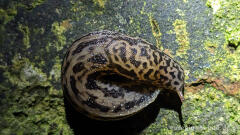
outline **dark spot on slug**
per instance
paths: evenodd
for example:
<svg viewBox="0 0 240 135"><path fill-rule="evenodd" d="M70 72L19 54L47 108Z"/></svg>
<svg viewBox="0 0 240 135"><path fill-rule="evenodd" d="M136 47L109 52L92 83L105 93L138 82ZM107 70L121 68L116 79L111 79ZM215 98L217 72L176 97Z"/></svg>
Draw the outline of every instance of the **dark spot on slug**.
<svg viewBox="0 0 240 135"><path fill-rule="evenodd" d="M140 76L143 72L142 68L139 72L139 74Z"/></svg>
<svg viewBox="0 0 240 135"><path fill-rule="evenodd" d="M146 96L142 96L139 100L136 101L136 105L138 105L146 100Z"/></svg>
<svg viewBox="0 0 240 135"><path fill-rule="evenodd" d="M92 90L96 90L100 89L98 85L97 85L95 81L97 76L98 72L97 73L91 74L88 76L87 81L85 85L87 89Z"/></svg>
<svg viewBox="0 0 240 135"><path fill-rule="evenodd" d="M157 52L161 58L162 57L166 55L166 54L160 51L157 51Z"/></svg>
<svg viewBox="0 0 240 135"><path fill-rule="evenodd" d="M79 92L77 88L76 87L76 81L74 77L75 76L70 76L70 82L71 88L75 95L78 95Z"/></svg>
<svg viewBox="0 0 240 135"><path fill-rule="evenodd" d="M138 78L135 72L134 71L134 70L127 71L129 70L125 69L121 66L117 64L114 64L115 68L121 73L128 76L133 77L135 79L137 79Z"/></svg>
<svg viewBox="0 0 240 135"><path fill-rule="evenodd" d="M149 76L153 71L153 69L149 69L147 73L145 74L144 75L145 80L146 79L150 79Z"/></svg>
<svg viewBox="0 0 240 135"><path fill-rule="evenodd" d="M145 61L143 64L143 68L146 69L147 67L147 63Z"/></svg>
<svg viewBox="0 0 240 135"><path fill-rule="evenodd" d="M66 92L68 91L66 84L63 84L63 91Z"/></svg>
<svg viewBox="0 0 240 135"><path fill-rule="evenodd" d="M100 67L96 65L92 65L90 68L91 70L99 68Z"/></svg>
<svg viewBox="0 0 240 135"><path fill-rule="evenodd" d="M72 69L75 74L83 70L84 68L85 70L84 65L82 62L78 62L80 63L75 64Z"/></svg>
<svg viewBox="0 0 240 135"><path fill-rule="evenodd" d="M161 66L160 65L159 70L161 70L165 67L163 66Z"/></svg>
<svg viewBox="0 0 240 135"><path fill-rule="evenodd" d="M132 55L136 55L137 53L137 49L133 48L131 48Z"/></svg>
<svg viewBox="0 0 240 135"><path fill-rule="evenodd" d="M82 82L82 77L86 75L85 74L89 71L85 69L84 69L82 73L77 77L78 79L78 81Z"/></svg>
<svg viewBox="0 0 240 135"><path fill-rule="evenodd" d="M136 105L139 105L146 100L146 97L144 96L143 95L140 99L132 101L130 101L124 104L125 109L128 110L132 108Z"/></svg>
<svg viewBox="0 0 240 135"><path fill-rule="evenodd" d="M179 82L175 81L174 80L174 85L179 85Z"/></svg>
<svg viewBox="0 0 240 135"><path fill-rule="evenodd" d="M104 50L105 54L109 56L110 54L110 53L109 49L105 47Z"/></svg>
<svg viewBox="0 0 240 135"><path fill-rule="evenodd" d="M163 62L163 57L162 53L158 51L157 53L159 54L159 62L160 64L162 60Z"/></svg>
<svg viewBox="0 0 240 135"><path fill-rule="evenodd" d="M135 105L135 101L130 101L126 103L125 102L124 106L126 110L128 110L134 107Z"/></svg>
<svg viewBox="0 0 240 135"><path fill-rule="evenodd" d="M96 63L97 64L106 64L107 60L102 54L99 54L95 55L92 57L88 59L88 62Z"/></svg>
<svg viewBox="0 0 240 135"><path fill-rule="evenodd" d="M141 62L140 61L136 61L134 57L130 57L129 59L131 64L132 64L137 68L140 66Z"/></svg>
<svg viewBox="0 0 240 135"><path fill-rule="evenodd" d="M72 97L72 96L69 95L68 89L66 85L64 83L63 88L63 95L68 99ZM77 107L78 105L74 102L73 102L70 100L69 100L73 106ZM76 94L73 96L78 96ZM78 99L78 98L77 97L77 99Z"/></svg>
<svg viewBox="0 0 240 135"><path fill-rule="evenodd" d="M174 69L175 68L179 71L181 69L175 62L173 65Z"/></svg>
<svg viewBox="0 0 240 135"><path fill-rule="evenodd" d="M146 56L147 58L148 54L146 48L142 47L141 50L140 56Z"/></svg>
<svg viewBox="0 0 240 135"><path fill-rule="evenodd" d="M87 92L87 95L91 98L95 100L99 98L98 97L93 95L94 94L91 94Z"/></svg>
<svg viewBox="0 0 240 135"><path fill-rule="evenodd" d="M130 68L130 65L129 64L125 64L126 67L129 68Z"/></svg>
<svg viewBox="0 0 240 135"><path fill-rule="evenodd" d="M171 87L171 81L169 81L169 82L165 84L165 85L169 87L170 85Z"/></svg>
<svg viewBox="0 0 240 135"><path fill-rule="evenodd" d="M155 71L154 75L155 79L159 79L158 78L159 71Z"/></svg>
<svg viewBox="0 0 240 135"><path fill-rule="evenodd" d="M111 109L109 107L98 104L95 100L96 100L96 99L95 95L94 97L89 95L89 97L87 101L82 101L84 105L85 104L90 107L92 108L96 108L100 110L102 112L107 112Z"/></svg>
<svg viewBox="0 0 240 135"><path fill-rule="evenodd" d="M167 81L168 79L169 78L163 75L160 75L160 79L164 79L162 80Z"/></svg>
<svg viewBox="0 0 240 135"><path fill-rule="evenodd" d="M172 77L173 80L175 77L176 77L174 73L175 72L169 72L169 73Z"/></svg>
<svg viewBox="0 0 240 135"><path fill-rule="evenodd" d="M70 53L70 51L69 49L66 53L65 58L67 60Z"/></svg>
<svg viewBox="0 0 240 135"><path fill-rule="evenodd" d="M94 50L94 47L90 46L92 47L89 47L89 50L90 52Z"/></svg>
<svg viewBox="0 0 240 135"><path fill-rule="evenodd" d="M91 90L95 90L99 89L99 87L94 80L88 80L86 84L85 83L86 88Z"/></svg>
<svg viewBox="0 0 240 135"><path fill-rule="evenodd" d="M169 57L166 61L167 66L170 66L171 59Z"/></svg>
<svg viewBox="0 0 240 135"><path fill-rule="evenodd" d="M112 111L116 113L120 111L121 111L121 106L120 105L116 107L116 108Z"/></svg>
<svg viewBox="0 0 240 135"><path fill-rule="evenodd" d="M119 59L115 54L114 57L115 61L119 61Z"/></svg>
<svg viewBox="0 0 240 135"><path fill-rule="evenodd" d="M158 63L157 56L154 52L153 55L155 65L159 64Z"/></svg>
<svg viewBox="0 0 240 135"><path fill-rule="evenodd" d="M163 69L166 75L168 73L167 68L167 66L161 66L160 65L159 70L162 70Z"/></svg>
<svg viewBox="0 0 240 135"><path fill-rule="evenodd" d="M166 66L165 65L164 70L167 75L168 71L167 70L168 66Z"/></svg>
<svg viewBox="0 0 240 135"><path fill-rule="evenodd" d="M120 36L115 38L112 40L117 40L117 41L121 40L126 41L129 45L133 46L131 45L137 45L138 41L135 39L128 37L123 36L125 37L122 36Z"/></svg>
<svg viewBox="0 0 240 135"><path fill-rule="evenodd" d="M127 48L123 47L118 48L120 49L120 54L119 55L123 62L126 63L127 62L126 53L126 49Z"/></svg>
<svg viewBox="0 0 240 135"><path fill-rule="evenodd" d="M131 48L131 54L132 54L129 59L131 64L132 64L137 68L140 66L141 62L136 60L135 57L137 53L137 49L133 48Z"/></svg>
<svg viewBox="0 0 240 135"><path fill-rule="evenodd" d="M124 97L124 94L122 89L117 90L113 89L109 90L108 88L105 88L100 90L104 93L104 97L114 97L112 98Z"/></svg>
<svg viewBox="0 0 240 135"><path fill-rule="evenodd" d="M155 46L146 42L143 43L150 45L148 46L153 50L157 50L159 49Z"/></svg>
<svg viewBox="0 0 240 135"><path fill-rule="evenodd" d="M72 55L74 55L81 52L85 47L94 45L99 44L101 44L107 41L107 40L106 36L105 38L98 39L94 39L86 42L81 42L81 43L77 45L77 47L72 53ZM77 42L76 40L75 42Z"/></svg>
<svg viewBox="0 0 240 135"><path fill-rule="evenodd" d="M179 77L177 78L181 81L183 81L182 74L183 73L179 71L177 76Z"/></svg>
<svg viewBox="0 0 240 135"><path fill-rule="evenodd" d="M153 66L153 62L151 60L150 62L150 66Z"/></svg>
<svg viewBox="0 0 240 135"><path fill-rule="evenodd" d="M64 75L69 67L70 63L69 61L68 61L65 66L63 70L62 75Z"/></svg>
<svg viewBox="0 0 240 135"><path fill-rule="evenodd" d="M81 60L85 58L86 55L82 55L78 57L77 60Z"/></svg>

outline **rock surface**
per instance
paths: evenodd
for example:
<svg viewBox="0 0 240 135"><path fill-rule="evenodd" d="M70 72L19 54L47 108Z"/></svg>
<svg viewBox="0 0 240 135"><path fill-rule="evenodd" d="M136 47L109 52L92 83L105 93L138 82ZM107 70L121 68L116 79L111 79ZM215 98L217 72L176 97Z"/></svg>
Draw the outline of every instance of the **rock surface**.
<svg viewBox="0 0 240 135"><path fill-rule="evenodd" d="M170 55L182 65L185 70L186 85L185 94L185 101L182 106L183 120L185 123L185 129L182 129L179 123L178 115L175 111L161 108L157 117L141 134L217 134L240 134L240 13L240 4L239 0L199 0L190 1L186 0L179 1L157 0L140 0L136 1L132 0L125 1L117 0L112 1L108 0L34 0L22 0L14 1L2 0L0 4L0 97L0 134L74 134L74 132L67 122L62 92L60 82L60 76L61 62L66 50L73 41L82 35L93 31L106 29L140 37L155 45Z"/></svg>

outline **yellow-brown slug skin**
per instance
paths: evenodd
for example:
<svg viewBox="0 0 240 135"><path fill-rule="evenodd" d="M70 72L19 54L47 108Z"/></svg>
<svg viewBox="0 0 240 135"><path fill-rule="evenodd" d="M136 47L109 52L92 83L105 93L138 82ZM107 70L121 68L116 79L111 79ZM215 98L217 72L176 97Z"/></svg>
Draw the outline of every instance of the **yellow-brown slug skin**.
<svg viewBox="0 0 240 135"><path fill-rule="evenodd" d="M135 38L119 33L108 31L98 31L87 34L76 40L68 50L65 56L62 67L62 84L65 97L68 99L75 109L89 117L101 120L112 120L124 118L136 113L144 108L154 101L161 90L177 91L182 101L183 97L182 95L184 84L184 72L180 65L170 57L159 50L154 46L140 38Z"/></svg>

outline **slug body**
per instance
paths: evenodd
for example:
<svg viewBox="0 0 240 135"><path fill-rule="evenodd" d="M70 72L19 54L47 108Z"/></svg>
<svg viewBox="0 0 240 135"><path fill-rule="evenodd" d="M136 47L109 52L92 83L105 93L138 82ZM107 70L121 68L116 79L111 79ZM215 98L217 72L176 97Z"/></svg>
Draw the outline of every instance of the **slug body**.
<svg viewBox="0 0 240 135"><path fill-rule="evenodd" d="M62 83L64 95L77 111L81 112L89 117L100 120L112 120L121 119L132 115L146 107L155 100L160 91L158 90L165 90L177 92L182 102L183 99L184 79L184 72L180 65L167 55L159 50L153 45L139 38L130 37L119 33L108 31L100 31L87 34L74 42L67 52L64 59L62 67Z"/></svg>

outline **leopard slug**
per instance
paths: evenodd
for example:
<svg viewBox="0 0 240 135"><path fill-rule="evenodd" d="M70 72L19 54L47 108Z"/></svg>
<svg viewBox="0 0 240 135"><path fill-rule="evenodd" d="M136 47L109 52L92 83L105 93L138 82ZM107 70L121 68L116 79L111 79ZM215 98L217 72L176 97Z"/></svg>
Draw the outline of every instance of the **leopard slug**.
<svg viewBox="0 0 240 135"><path fill-rule="evenodd" d="M61 73L61 78L64 95L74 108L78 111L91 118L99 120L116 120L128 117L140 111L154 101L160 92L160 90L164 90L176 92L182 102L184 99L183 95L184 83L184 72L180 65L169 56L159 50L153 45L140 38L135 38L119 33L104 30L90 33L76 40L68 50L63 61Z"/></svg>

